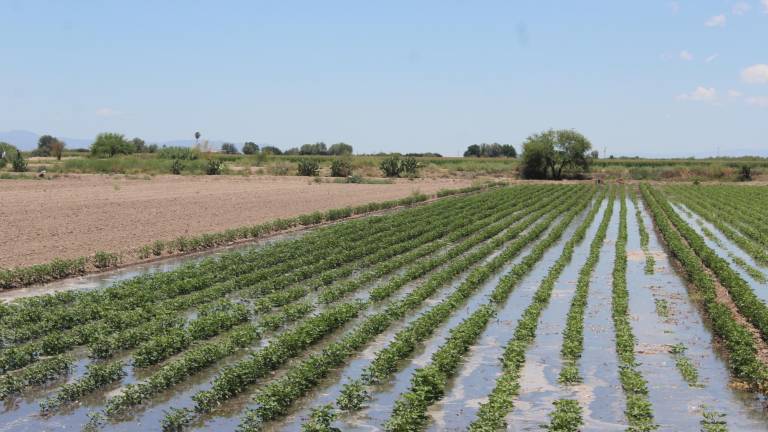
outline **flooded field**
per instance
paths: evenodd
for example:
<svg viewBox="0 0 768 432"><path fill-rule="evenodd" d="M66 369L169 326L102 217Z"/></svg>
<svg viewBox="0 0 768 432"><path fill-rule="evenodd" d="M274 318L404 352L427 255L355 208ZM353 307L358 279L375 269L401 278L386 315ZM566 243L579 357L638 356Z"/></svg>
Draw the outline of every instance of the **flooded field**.
<svg viewBox="0 0 768 432"><path fill-rule="evenodd" d="M767 187L610 185L535 185L531 184L442 199L430 204L270 239L261 243L39 286L0 292L0 396L3 400L0 431L74 430L406 431L571 430L768 430L765 391L768 387L768 281L768 194Z"/></svg>

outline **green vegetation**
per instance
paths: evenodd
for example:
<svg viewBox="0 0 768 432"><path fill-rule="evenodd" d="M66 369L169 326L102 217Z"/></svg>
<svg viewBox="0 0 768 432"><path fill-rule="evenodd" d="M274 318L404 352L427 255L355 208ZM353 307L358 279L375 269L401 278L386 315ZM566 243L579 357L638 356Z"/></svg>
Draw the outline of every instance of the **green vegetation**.
<svg viewBox="0 0 768 432"><path fill-rule="evenodd" d="M588 139L574 130L549 130L529 136L524 143L521 159L521 174L522 178L537 179L549 178L559 180L563 178L564 174L568 177L578 177L584 172L588 171L591 158L590 152L592 145Z"/></svg>

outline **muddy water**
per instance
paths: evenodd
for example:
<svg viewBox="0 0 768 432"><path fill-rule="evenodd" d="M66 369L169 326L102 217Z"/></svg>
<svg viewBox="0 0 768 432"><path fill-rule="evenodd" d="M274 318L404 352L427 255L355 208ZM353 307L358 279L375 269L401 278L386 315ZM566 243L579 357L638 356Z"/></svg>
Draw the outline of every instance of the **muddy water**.
<svg viewBox="0 0 768 432"><path fill-rule="evenodd" d="M170 257L150 262L117 269L110 271L92 274L55 281L46 284L34 285L22 288L0 291L0 302L8 302L21 298L65 291L87 291L105 288L117 282L148 274L171 271L183 265L222 255L229 252L238 251L243 252L264 247L278 241L297 239L311 230L301 230L277 235L262 240L229 246L192 254L176 257Z"/></svg>
<svg viewBox="0 0 768 432"><path fill-rule="evenodd" d="M685 281L674 271L655 231L647 209L640 207L650 235L649 248L657 255L657 267L654 275L645 275L643 260L629 260L627 271L631 320L634 334L637 338L636 357L640 365L639 370L649 383L649 395L656 421L661 425L660 430L698 430L703 406L725 413L730 430L768 430L768 419L760 401L752 394L731 388L728 369L713 342L712 334L705 323L697 306L690 300ZM686 354L698 368L701 387L691 386L683 380L667 347L682 342L688 349ZM638 250L640 245L635 218L628 218L628 250ZM655 311L655 299L667 300L669 311L669 318L662 318Z"/></svg>
<svg viewBox="0 0 768 432"><path fill-rule="evenodd" d="M736 244L726 237L713 225L707 221L694 215L690 216L690 210L682 204L676 204L672 206L682 218L704 238L706 244L722 258L729 262L731 268L738 272L741 277L748 283L758 297L765 302L768 302L768 282L761 282L755 279L741 267L730 261L729 253L739 257L765 274L768 273L768 268L758 263L749 255L745 252ZM718 242L711 240L704 235L702 226L711 231L718 240Z"/></svg>
<svg viewBox="0 0 768 432"><path fill-rule="evenodd" d="M465 430L474 418L481 403L485 401L500 372L499 358L502 354L504 347L511 337L518 320L553 262L559 257L564 244L573 234L586 215L586 210L571 223L561 239L545 253L543 257L524 278L502 306L496 320L492 321L482 334L478 342L469 351L456 377L450 381L445 397L432 406L428 411L433 420L429 426L430 430ZM467 317L469 313L463 313L450 323L433 342L441 344L448 334L448 330ZM407 380L412 375L412 371L407 374ZM425 356L424 361L428 361L430 356ZM391 411L391 406L387 410L388 415ZM489 291L495 287L495 282Z"/></svg>
<svg viewBox="0 0 768 432"><path fill-rule="evenodd" d="M428 300L420 310L394 325L380 336L362 352L351 360L347 366L324 381L323 385L299 402L291 414L281 421L267 426L266 430L299 430L302 421L307 418L311 407L334 402L344 385L350 377L358 378L365 367L369 365L376 353L386 346L396 333L406 327L428 309L444 299L454 291L464 279L469 271L453 282L451 286ZM344 419L340 423L343 430L367 429L371 427L377 427L386 420L395 398L407 387L410 378L406 377L402 383L396 377L393 381L406 387L397 391L390 391L393 385L389 384L380 387L381 392L375 392L370 411L366 410ZM478 290L478 293L469 300L464 308L461 316L452 318L448 325L442 327L437 331L447 334L447 330L469 314L480 304L484 303L488 295L499 279L515 263L519 262L522 258L534 245L527 245L520 254ZM419 365L423 365L437 348L438 342L430 341L428 345L417 351L416 356L423 359ZM486 263L499 254L510 242L509 242L481 262ZM371 421L372 416L382 417L376 422Z"/></svg>
<svg viewBox="0 0 768 432"><path fill-rule="evenodd" d="M579 272L589 254L590 244L597 231L604 212L608 204L604 201L601 209L587 231L585 238L574 250L572 260L565 268L555 285L550 303L541 316L535 341L526 353L526 360L520 376L520 393L510 417L509 426L514 430L540 430L540 425L548 422L548 414L552 409L552 401L568 395L557 382L561 366L560 350L562 345L562 332L565 327L565 321L576 286ZM450 411L449 415L462 416L462 411ZM461 406L458 399L456 406Z"/></svg>

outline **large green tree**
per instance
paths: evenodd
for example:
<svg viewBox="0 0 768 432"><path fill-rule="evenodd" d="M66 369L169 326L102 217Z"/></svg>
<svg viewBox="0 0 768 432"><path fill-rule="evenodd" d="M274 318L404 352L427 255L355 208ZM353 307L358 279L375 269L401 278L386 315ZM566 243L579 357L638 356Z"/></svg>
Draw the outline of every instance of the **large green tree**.
<svg viewBox="0 0 768 432"><path fill-rule="evenodd" d="M591 158L589 153L592 147L591 142L582 134L574 130L550 130L529 136L523 144L523 152L521 160L521 174L526 178L545 178L549 177L556 180L562 179L564 172L575 174L588 171Z"/></svg>
<svg viewBox="0 0 768 432"><path fill-rule="evenodd" d="M353 147L350 145L342 142L331 145L328 149L328 154L331 155L341 156L346 155L351 155L353 152Z"/></svg>
<svg viewBox="0 0 768 432"><path fill-rule="evenodd" d="M95 141L91 146L91 154L98 157L112 157L119 154L131 154L135 152L135 148L133 144L125 139L124 135L116 133L102 133L97 136Z"/></svg>

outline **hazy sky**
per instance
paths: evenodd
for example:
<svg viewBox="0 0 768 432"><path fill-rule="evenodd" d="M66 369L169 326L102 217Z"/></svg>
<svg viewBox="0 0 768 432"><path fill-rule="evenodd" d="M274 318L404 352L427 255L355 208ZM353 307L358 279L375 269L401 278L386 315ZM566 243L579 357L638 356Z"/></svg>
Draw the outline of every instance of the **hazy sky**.
<svg viewBox="0 0 768 432"><path fill-rule="evenodd" d="M195 129L212 139L267 143L284 148L317 141L352 143L358 152L393 151L434 151L454 155L473 143L496 141L518 145L528 134L547 128L575 128L585 133L601 152L605 146L610 154L678 155L727 153L729 149L768 149L768 0L736 1L711 0L669 1L288 1L0 1L0 130L22 129L71 137L89 137L105 130L157 141L191 137Z"/></svg>

